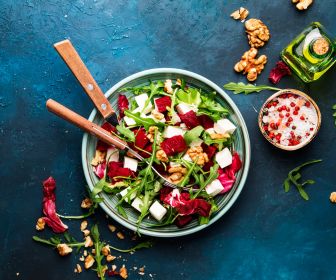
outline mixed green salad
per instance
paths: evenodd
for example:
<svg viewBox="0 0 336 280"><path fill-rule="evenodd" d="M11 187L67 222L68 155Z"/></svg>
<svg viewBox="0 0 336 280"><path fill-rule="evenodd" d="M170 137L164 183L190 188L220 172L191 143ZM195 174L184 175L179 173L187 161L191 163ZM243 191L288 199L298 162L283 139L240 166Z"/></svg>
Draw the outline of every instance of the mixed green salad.
<svg viewBox="0 0 336 280"><path fill-rule="evenodd" d="M123 89L118 95L119 119L119 124L115 127L108 123L104 123L102 127L114 135L127 142L131 148L138 152L145 160L140 161L127 152L121 151L100 141L97 142L95 157L90 161L95 173L100 179L93 191L94 195L102 191L118 197L117 209L120 214L127 218L125 207L131 207L139 213L138 224L140 225L145 217L150 216L156 221L152 226L162 226L174 224L181 228L191 222L194 218L198 219L200 224L207 223L213 213L217 212L217 206L214 198L227 192L231 189L236 179L236 174L242 166L239 154L233 150L234 137L236 126L228 119L229 111L215 100L216 92L204 92L200 89L189 86L181 79L176 80L151 81L144 85ZM178 186L177 188L162 186L157 175L152 170L152 165L170 182ZM127 98L124 92L131 92L132 96Z"/></svg>

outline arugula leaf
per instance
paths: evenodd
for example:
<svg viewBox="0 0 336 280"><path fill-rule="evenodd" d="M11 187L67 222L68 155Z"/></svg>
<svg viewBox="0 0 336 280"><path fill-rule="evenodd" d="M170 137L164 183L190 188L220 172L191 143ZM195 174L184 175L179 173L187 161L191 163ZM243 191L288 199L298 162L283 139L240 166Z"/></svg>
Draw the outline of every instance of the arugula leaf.
<svg viewBox="0 0 336 280"><path fill-rule="evenodd" d="M184 135L184 139L188 146L191 142L199 138L199 137L204 130L204 129L201 125L197 126L192 129L187 131Z"/></svg>
<svg viewBox="0 0 336 280"><path fill-rule="evenodd" d="M218 164L214 164L210 169L210 171L209 175L205 181L201 184L199 190L191 197L195 198L200 195L202 191L203 191L205 187L218 177L218 170L219 166Z"/></svg>
<svg viewBox="0 0 336 280"><path fill-rule="evenodd" d="M93 256L96 262L96 270L100 279L103 280L105 279L104 274L105 276L106 266L107 265L102 265L102 261L104 257L101 253L102 248L105 246L105 243L100 240L100 235L99 230L97 225L94 225L91 229L91 236L92 236L95 249L95 253Z"/></svg>
<svg viewBox="0 0 336 280"><path fill-rule="evenodd" d="M126 219L128 219L128 217L124 208L123 207L123 206L118 204L116 207L117 210L120 215L121 215Z"/></svg>
<svg viewBox="0 0 336 280"><path fill-rule="evenodd" d="M198 110L198 115L204 114L207 115L215 121L221 119L224 115L228 115L229 111L216 101L215 100L216 92L211 92L213 93L209 93L206 95L202 95L201 97L202 103L199 105Z"/></svg>
<svg viewBox="0 0 336 280"><path fill-rule="evenodd" d="M200 91L194 88L188 88L187 90L179 89L176 94L176 95L179 100L180 101L189 104L193 104L197 106L203 101L201 99L201 95Z"/></svg>
<svg viewBox="0 0 336 280"><path fill-rule="evenodd" d="M142 242L133 247L129 249L120 249L115 247L109 246L110 249L120 252L124 253L135 252L137 250L143 249L146 248L151 248L153 246L153 242L149 241L144 241L146 242Z"/></svg>
<svg viewBox="0 0 336 280"><path fill-rule="evenodd" d="M103 178L95 184L95 185L92 191L92 196L94 197L98 194L103 191L104 187L108 187L109 183L107 182L105 177Z"/></svg>
<svg viewBox="0 0 336 280"><path fill-rule="evenodd" d="M133 132L134 131L132 131L128 128L126 128L124 124L120 125L117 125L116 128L118 131L120 133L129 141L133 143L135 142L135 136Z"/></svg>
<svg viewBox="0 0 336 280"><path fill-rule="evenodd" d="M85 242L79 242L74 238L67 233L63 235L65 236L64 237L67 242L63 241L60 237L56 236L54 236L48 239L44 239L37 236L33 236L32 239L37 242L45 244L53 247L57 247L57 245L61 244L65 244L70 247L77 247L79 248L84 246L85 244Z"/></svg>
<svg viewBox="0 0 336 280"><path fill-rule="evenodd" d="M202 138L203 138L204 143L208 145L215 144L225 144L225 146L230 146L232 143L233 142L232 135L228 138L216 139L212 139L210 135L208 133L204 133ZM219 150L221 150L220 148Z"/></svg>
<svg viewBox="0 0 336 280"><path fill-rule="evenodd" d="M298 182L299 178L300 180L302 176L300 173L301 169L306 166L309 165L321 162L323 160L319 159L317 160L313 160L306 162L295 168L291 170L288 174L288 175L283 184L284 186L285 192L288 192L290 188L290 183L294 185L296 187L300 194L303 199L308 200L309 200L309 198L308 194L304 191L304 186L309 184L313 184L316 182L313 180L307 180L302 183Z"/></svg>
<svg viewBox="0 0 336 280"><path fill-rule="evenodd" d="M276 91L281 90L281 89L265 85L261 85L257 86L252 84L245 84L242 82L237 83L231 82L224 85L224 89L230 90L233 91L234 94L238 94L243 93L246 95L255 92L259 92L263 90L272 90Z"/></svg>
<svg viewBox="0 0 336 280"><path fill-rule="evenodd" d="M127 110L124 111L125 115L132 118L136 123L136 124L140 126L144 126L146 130L149 130L149 127L152 126L156 126L163 127L164 125L163 123L154 121L152 118L145 118L141 117L139 111L138 113L134 113Z"/></svg>

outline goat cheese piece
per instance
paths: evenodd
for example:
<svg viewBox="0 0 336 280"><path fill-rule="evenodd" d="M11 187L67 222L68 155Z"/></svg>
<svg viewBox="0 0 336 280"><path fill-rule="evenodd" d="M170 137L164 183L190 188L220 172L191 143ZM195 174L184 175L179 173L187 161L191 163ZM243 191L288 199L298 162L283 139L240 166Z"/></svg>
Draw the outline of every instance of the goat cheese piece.
<svg viewBox="0 0 336 280"><path fill-rule="evenodd" d="M123 118L127 126L129 126L136 125L136 121L132 118L127 116L123 116L125 117Z"/></svg>
<svg viewBox="0 0 336 280"><path fill-rule="evenodd" d="M224 190L224 188L220 181L217 179L216 179L213 181L205 187L207 194L213 197L220 193Z"/></svg>
<svg viewBox="0 0 336 280"><path fill-rule="evenodd" d="M230 150L227 148L226 148L221 151L216 153L215 158L215 159L221 168L223 168L232 164L232 156Z"/></svg>
<svg viewBox="0 0 336 280"><path fill-rule="evenodd" d="M235 131L236 127L230 120L226 119L222 119L215 122L214 127L215 132L219 134L224 134L228 133L231 134Z"/></svg>
<svg viewBox="0 0 336 280"><path fill-rule="evenodd" d="M109 147L111 148L108 148L106 155L106 160L109 162L114 162L112 161L118 162L119 160L119 151L118 149L114 147Z"/></svg>
<svg viewBox="0 0 336 280"><path fill-rule="evenodd" d="M210 135L215 133L215 132L214 128L209 128L205 130L209 135L210 133Z"/></svg>
<svg viewBox="0 0 336 280"><path fill-rule="evenodd" d="M141 111L145 114L146 114L150 113L153 108L153 107L150 101L146 107L145 109L145 103L146 103L148 99L148 95L145 93L135 96L135 100Z"/></svg>
<svg viewBox="0 0 336 280"><path fill-rule="evenodd" d="M141 198L137 197L133 200L133 201L131 205L131 206L137 210L137 211L141 212L141 208L143 204L143 202Z"/></svg>
<svg viewBox="0 0 336 280"><path fill-rule="evenodd" d="M184 130L179 127L169 126L167 126L163 132L163 137L165 138L169 138L180 135L181 135L182 137L185 132Z"/></svg>
<svg viewBox="0 0 336 280"><path fill-rule="evenodd" d="M190 156L186 153L185 153L182 158L184 160L190 162L192 162L192 160Z"/></svg>
<svg viewBox="0 0 336 280"><path fill-rule="evenodd" d="M127 188L118 193L118 196L122 197L121 198L126 196L131 189L130 187ZM129 203L136 197L137 193L135 192L133 192L130 196L130 197L125 199L126 202Z"/></svg>
<svg viewBox="0 0 336 280"><path fill-rule="evenodd" d="M151 206L149 209L150 214L158 221L161 221L163 217L164 217L167 212L167 209L163 206L157 201L155 201Z"/></svg>
<svg viewBox="0 0 336 280"><path fill-rule="evenodd" d="M188 104L181 102L183 103L179 103L176 107L178 113L181 114L185 114L192 110L196 112L197 110L198 109L194 106L192 106Z"/></svg>
<svg viewBox="0 0 336 280"><path fill-rule="evenodd" d="M135 172L137 171L138 162L139 161L130 157L125 156L124 159L124 163L123 167L125 168L129 168L131 170Z"/></svg>
<svg viewBox="0 0 336 280"><path fill-rule="evenodd" d="M203 140L199 138L198 138L194 140L190 143L190 147L196 147L201 146L201 145L203 142Z"/></svg>

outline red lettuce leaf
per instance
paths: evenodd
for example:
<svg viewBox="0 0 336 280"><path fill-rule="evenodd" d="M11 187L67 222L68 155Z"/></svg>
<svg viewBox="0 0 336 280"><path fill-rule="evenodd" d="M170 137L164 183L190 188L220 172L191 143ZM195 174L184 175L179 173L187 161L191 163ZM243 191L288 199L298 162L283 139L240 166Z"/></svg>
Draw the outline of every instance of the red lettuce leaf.
<svg viewBox="0 0 336 280"><path fill-rule="evenodd" d="M201 125L200 124L195 112L191 110L190 111L184 114L179 114L179 118L180 117L182 122L185 123L188 128L191 129L199 125Z"/></svg>
<svg viewBox="0 0 336 280"><path fill-rule="evenodd" d="M172 156L178 153L185 151L187 148L187 146L184 139L181 135L177 135L170 138L165 139L160 145L161 147L168 156Z"/></svg>
<svg viewBox="0 0 336 280"><path fill-rule="evenodd" d="M205 115L201 115L197 117L200 124L205 130L211 128L215 127L214 126L214 122L209 116Z"/></svg>
<svg viewBox="0 0 336 280"><path fill-rule="evenodd" d="M291 71L289 67L282 61L278 61L280 62L277 62L275 67L271 70L269 76L269 80L274 84L278 84L282 77L283 77L287 75L291 75Z"/></svg>
<svg viewBox="0 0 336 280"><path fill-rule="evenodd" d="M166 108L171 106L171 98L168 96L163 96L165 97L161 97L154 100L156 101L154 101L156 105L158 111L161 112L161 113L166 111L167 110Z"/></svg>
<svg viewBox="0 0 336 280"><path fill-rule="evenodd" d="M126 96L122 94L119 94L118 99L119 116L120 118L124 117L124 111L129 109L129 104L128 100Z"/></svg>
<svg viewBox="0 0 336 280"><path fill-rule="evenodd" d="M206 201L207 200L197 198L195 199L190 200L186 201L183 205L182 203L176 206L177 212L181 215L187 215L198 214L201 216L205 217L209 217L211 208L211 204Z"/></svg>
<svg viewBox="0 0 336 280"><path fill-rule="evenodd" d="M60 233L65 232L68 228L68 226L63 223L56 213L56 195L55 197L56 182L53 177L50 177L44 181L43 184L43 212L45 216L46 217L42 217L42 218L48 226L52 228L52 230L56 233Z"/></svg>
<svg viewBox="0 0 336 280"><path fill-rule="evenodd" d="M106 161L105 161L101 163L100 164L93 168L94 173L96 174L98 178L102 179L104 177L104 173L106 168Z"/></svg>
<svg viewBox="0 0 336 280"><path fill-rule="evenodd" d="M111 147L111 146L104 142L100 140L97 141L96 149L103 152L107 151L108 148ZM101 126L102 128L111 133L113 132L116 133L117 131L115 127L109 123L108 122L104 122Z"/></svg>

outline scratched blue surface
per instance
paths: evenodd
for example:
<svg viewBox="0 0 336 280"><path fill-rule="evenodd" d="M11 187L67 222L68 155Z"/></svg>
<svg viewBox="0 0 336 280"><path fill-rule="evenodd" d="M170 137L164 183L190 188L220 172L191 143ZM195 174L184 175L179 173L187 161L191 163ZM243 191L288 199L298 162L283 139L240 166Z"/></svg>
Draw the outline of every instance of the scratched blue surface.
<svg viewBox="0 0 336 280"><path fill-rule="evenodd" d="M270 42L259 51L268 56L269 62L258 80L260 84L267 83L267 75L277 60L279 52L298 33L312 21L320 21L336 35L335 0L317 0L308 11L298 12L289 1L252 0L248 1L120 1L63 1L1 0L0 5L0 125L1 187L0 210L1 223L0 238L0 279L96 279L93 271L74 276L73 270L79 258L73 255L62 259L55 251L31 241L36 220L41 214L41 181L51 175L57 179L57 205L60 213L80 214L79 203L85 192L80 152L82 132L49 114L44 107L47 98L55 99L87 117L93 107L77 82L52 47L53 43L69 37L104 91L123 78L140 70L158 67L175 67L190 70L206 76L220 86L231 81L245 81L244 77L233 72L232 67L248 46L242 23L231 20L229 14L240 6L248 7L251 17L261 18L269 27L272 35ZM335 66L320 80L308 86L293 77L285 77L278 86L300 89L310 94L319 105L323 116L322 127L316 139L310 145L298 152L286 153L271 147L262 137L257 128L257 112L270 92L246 96L234 96L230 94L244 115L250 133L252 145L252 164L246 186L234 207L217 223L202 232L189 237L165 240L155 239L156 244L152 249L125 256L117 261L118 266L125 263L129 270L130 279L156 279L335 279L336 245L336 206L328 202L330 191L336 191L335 176L336 129L333 122L331 105L336 103ZM285 194L281 185L289 170L303 161L321 157L324 162L304 172L305 176L316 180L316 184L307 188L310 198L308 202L303 201L295 190ZM119 247L127 247L134 243L128 239L121 241L108 231L104 212L99 210L96 217L104 239ZM80 238L79 222L68 222L71 233ZM132 267L146 266L145 275L140 277ZM45 231L42 236L49 236L51 231Z"/></svg>

